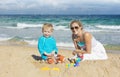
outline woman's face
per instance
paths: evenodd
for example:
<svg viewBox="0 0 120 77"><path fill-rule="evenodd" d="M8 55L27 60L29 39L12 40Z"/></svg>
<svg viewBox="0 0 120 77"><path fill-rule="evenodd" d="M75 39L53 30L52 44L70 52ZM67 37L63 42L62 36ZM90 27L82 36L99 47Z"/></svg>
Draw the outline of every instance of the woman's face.
<svg viewBox="0 0 120 77"><path fill-rule="evenodd" d="M73 34L78 34L80 27L77 23L73 23L71 26L71 30Z"/></svg>

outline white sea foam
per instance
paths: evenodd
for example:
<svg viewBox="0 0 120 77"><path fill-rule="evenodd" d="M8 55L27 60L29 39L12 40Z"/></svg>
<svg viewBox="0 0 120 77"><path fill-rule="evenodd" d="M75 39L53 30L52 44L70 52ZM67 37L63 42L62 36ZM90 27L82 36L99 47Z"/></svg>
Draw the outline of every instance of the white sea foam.
<svg viewBox="0 0 120 77"><path fill-rule="evenodd" d="M5 28L18 29L30 28L35 27L33 28L38 27L42 27L42 24L31 24L21 23L17 23L17 26L7 26L3 28ZM2 26L1 25L1 27L2 27Z"/></svg>
<svg viewBox="0 0 120 77"><path fill-rule="evenodd" d="M102 30L96 29L85 29L85 31L92 32L103 32L101 31L106 32L106 30Z"/></svg>
<svg viewBox="0 0 120 77"><path fill-rule="evenodd" d="M107 25L97 25L96 27L103 29L120 29L120 24L119 26L113 25L109 25L111 26Z"/></svg>
<svg viewBox="0 0 120 77"><path fill-rule="evenodd" d="M30 44L31 45L37 45L38 41L34 40L23 40L26 42Z"/></svg>
<svg viewBox="0 0 120 77"><path fill-rule="evenodd" d="M58 44L57 42L57 46L64 47L74 47L73 43L71 43L65 42L67 43L63 42L59 42Z"/></svg>
<svg viewBox="0 0 120 77"><path fill-rule="evenodd" d="M17 23L17 28L21 28L34 27L42 27L42 24L29 24L21 23Z"/></svg>
<svg viewBox="0 0 120 77"><path fill-rule="evenodd" d="M74 47L73 43L71 43L65 42L67 43L63 42L59 42L58 41L57 46L62 47ZM38 41L34 40L23 40L26 42L30 44L31 45L37 45L38 43Z"/></svg>
<svg viewBox="0 0 120 77"><path fill-rule="evenodd" d="M12 38L10 37L0 37L0 41L6 41Z"/></svg>
<svg viewBox="0 0 120 77"><path fill-rule="evenodd" d="M19 29L24 28L37 27L42 27L44 25L42 24L30 24L22 23L18 23L17 26L17 28L21 28ZM61 26L63 25L59 26L54 25L54 29L57 30L68 30L66 26Z"/></svg>
<svg viewBox="0 0 120 77"><path fill-rule="evenodd" d="M57 30L70 30L65 26L55 26L54 24L54 29Z"/></svg>
<svg viewBox="0 0 120 77"><path fill-rule="evenodd" d="M21 23L17 23L17 26L7 26L3 28L5 28L18 29L30 28L34 28L41 27L44 25L42 24L31 24ZM55 30L69 30L66 26L58 25L60 26L53 25ZM1 25L1 27L2 27L2 26Z"/></svg>
<svg viewBox="0 0 120 77"><path fill-rule="evenodd" d="M110 30L111 32L111 30L115 31L116 29L116 31L120 30L120 25L94 25L96 26L89 25L85 25L84 29L91 32L97 32L106 31L104 32L108 31L107 32ZM17 29L32 28L35 28L40 27L40 28L44 25L42 24L33 24L21 23L17 23L17 26L4 26L4 28L8 28ZM53 24L54 25L54 29L57 30L70 30L68 27L68 26L63 25L65 26L61 25L57 25L57 26ZM1 25L1 27L2 27L2 26Z"/></svg>
<svg viewBox="0 0 120 77"><path fill-rule="evenodd" d="M11 38L12 37L7 36L9 35L4 34L0 34L0 41L5 41Z"/></svg>

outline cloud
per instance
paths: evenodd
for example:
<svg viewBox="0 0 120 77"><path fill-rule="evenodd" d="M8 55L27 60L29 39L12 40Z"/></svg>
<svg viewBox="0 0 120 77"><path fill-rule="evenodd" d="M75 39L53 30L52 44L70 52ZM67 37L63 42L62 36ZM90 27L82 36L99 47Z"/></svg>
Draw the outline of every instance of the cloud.
<svg viewBox="0 0 120 77"><path fill-rule="evenodd" d="M7 7L9 10L12 6L12 8L16 8L14 7L15 5L17 9L18 8L22 9L25 8L29 8L40 7L38 8L45 7L60 8L65 8L69 7L76 6L78 7L82 5L82 6L85 5L84 7L89 5L92 4L92 5L95 4L109 4L110 6L111 2L113 4L114 3L118 3L116 4L120 3L120 0L73 0L75 1L71 0L0 0L0 7L1 5L3 9Z"/></svg>
<svg viewBox="0 0 120 77"><path fill-rule="evenodd" d="M0 11L1 9L0 13L2 11L22 11L20 10L24 11L28 11L26 10L30 11L31 9L31 13L33 11L46 13L49 12L60 12L64 11L62 12L66 12L68 11L69 13L74 11L73 10L76 12L89 12L98 10L98 9L102 11L102 9L111 10L109 9L113 10L113 8L120 7L120 0L0 0ZM79 11L76 10L81 10ZM119 10L118 8L117 10Z"/></svg>

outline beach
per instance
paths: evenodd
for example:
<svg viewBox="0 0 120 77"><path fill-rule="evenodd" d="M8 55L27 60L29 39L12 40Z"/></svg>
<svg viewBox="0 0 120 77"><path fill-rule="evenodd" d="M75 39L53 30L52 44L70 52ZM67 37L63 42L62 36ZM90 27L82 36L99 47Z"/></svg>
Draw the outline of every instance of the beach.
<svg viewBox="0 0 120 77"><path fill-rule="evenodd" d="M27 46L26 44L22 43L12 43L12 44L7 42L3 44L3 41L0 45L0 77L120 77L120 72L119 74L120 68L120 54L118 53L114 53L114 50L112 50L112 53L107 50L108 59L106 60L97 60L91 61L93 60L87 60L80 62L80 66L76 67L70 66L71 67L67 67L66 64L70 63L67 61L64 62L66 63L53 64L41 63L39 59L40 59L40 55L36 46ZM63 48L59 48L59 53L63 55L67 58L72 56L71 52L73 51L68 49ZM119 51L120 51L120 50L116 50Z"/></svg>
<svg viewBox="0 0 120 77"><path fill-rule="evenodd" d="M0 77L120 77L120 72L119 74L120 68L120 15L0 15ZM84 26L84 30L89 32L92 33L95 38L103 44L106 50L108 56L108 60L97 60L91 61L93 60L88 60L82 61L78 67L74 67L73 65L67 65L71 63L67 60L63 63L56 64L52 64L42 63L40 60L40 55L37 48L37 43L40 36L42 36L42 25L47 22L53 24L54 28L53 36L56 40L57 45L59 50L59 53L65 56L66 59L72 56L71 51L75 49L72 41L71 35L72 35L69 25L72 20L80 20Z"/></svg>

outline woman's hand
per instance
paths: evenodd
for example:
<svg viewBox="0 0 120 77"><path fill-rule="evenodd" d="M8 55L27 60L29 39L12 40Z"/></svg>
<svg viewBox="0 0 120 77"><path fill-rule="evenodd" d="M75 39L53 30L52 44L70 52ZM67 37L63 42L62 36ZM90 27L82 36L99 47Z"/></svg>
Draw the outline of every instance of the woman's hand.
<svg viewBox="0 0 120 77"><path fill-rule="evenodd" d="M77 54L75 50L71 53L74 55L76 55Z"/></svg>
<svg viewBox="0 0 120 77"><path fill-rule="evenodd" d="M75 50L74 50L72 54L74 55L80 53L81 53L82 50L77 49Z"/></svg>
<svg viewBox="0 0 120 77"><path fill-rule="evenodd" d="M77 38L72 41L76 42L79 42L79 38Z"/></svg>
<svg viewBox="0 0 120 77"><path fill-rule="evenodd" d="M73 51L73 54L76 54L81 53L81 54L85 51L78 49L77 49Z"/></svg>

